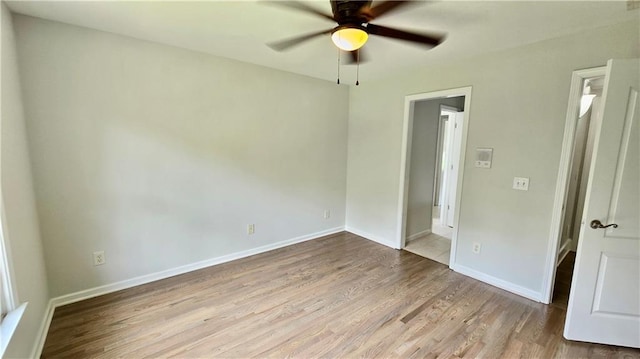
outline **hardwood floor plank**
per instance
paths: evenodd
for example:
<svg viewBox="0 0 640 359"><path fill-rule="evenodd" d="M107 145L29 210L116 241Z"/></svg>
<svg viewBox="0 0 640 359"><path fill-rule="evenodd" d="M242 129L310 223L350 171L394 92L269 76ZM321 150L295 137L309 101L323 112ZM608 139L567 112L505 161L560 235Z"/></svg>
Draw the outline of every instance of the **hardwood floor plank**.
<svg viewBox="0 0 640 359"><path fill-rule="evenodd" d="M105 358L249 358L334 358L338 357L393 358L542 358L553 357L640 358L640 350L567 341L562 338L565 308L536 303L453 272L443 265L408 252L390 249L348 233L341 233L222 264L57 308L51 324L42 357Z"/></svg>

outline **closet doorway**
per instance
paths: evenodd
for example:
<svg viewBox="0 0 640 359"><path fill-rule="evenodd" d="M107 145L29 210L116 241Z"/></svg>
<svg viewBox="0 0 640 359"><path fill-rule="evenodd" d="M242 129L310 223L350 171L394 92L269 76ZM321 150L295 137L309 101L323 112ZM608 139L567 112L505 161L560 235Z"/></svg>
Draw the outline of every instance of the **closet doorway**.
<svg viewBox="0 0 640 359"><path fill-rule="evenodd" d="M602 119L602 94L604 86L604 75L594 75L583 79L579 97L578 112L575 124L575 128L567 182L566 198L563 205L561 234L556 259L556 271L551 302L555 305L567 309L573 274L576 257L576 253L580 239L580 229L582 224L586 193L596 134Z"/></svg>

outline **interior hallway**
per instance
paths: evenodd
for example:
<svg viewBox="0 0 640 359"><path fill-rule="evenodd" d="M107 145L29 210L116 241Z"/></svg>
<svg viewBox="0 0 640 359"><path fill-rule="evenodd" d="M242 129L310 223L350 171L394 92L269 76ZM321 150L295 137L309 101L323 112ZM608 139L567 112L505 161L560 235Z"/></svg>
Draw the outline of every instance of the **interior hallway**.
<svg viewBox="0 0 640 359"><path fill-rule="evenodd" d="M440 206L434 206L432 212L433 216L431 233L412 240L407 243L404 249L410 252L435 261L449 266L450 259L451 241L453 233L453 228L446 226L440 224Z"/></svg>

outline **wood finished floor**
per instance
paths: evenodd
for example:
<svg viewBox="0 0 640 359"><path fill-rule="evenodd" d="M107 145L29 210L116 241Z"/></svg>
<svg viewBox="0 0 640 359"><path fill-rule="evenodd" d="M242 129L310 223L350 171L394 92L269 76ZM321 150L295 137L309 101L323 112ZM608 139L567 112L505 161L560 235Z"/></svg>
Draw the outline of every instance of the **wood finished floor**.
<svg viewBox="0 0 640 359"><path fill-rule="evenodd" d="M341 358L362 357L443 358L592 357L597 358L640 357L640 350L566 341L562 337L565 309L533 302L451 271L446 266L405 251L393 250L348 233L341 233L87 300L56 309L42 357L99 358L157 358L161 357L242 358L256 357Z"/></svg>
<svg viewBox="0 0 640 359"><path fill-rule="evenodd" d="M576 253L574 252L569 252L558 267L556 273L553 297L552 298L552 303L562 308L567 309L575 261Z"/></svg>

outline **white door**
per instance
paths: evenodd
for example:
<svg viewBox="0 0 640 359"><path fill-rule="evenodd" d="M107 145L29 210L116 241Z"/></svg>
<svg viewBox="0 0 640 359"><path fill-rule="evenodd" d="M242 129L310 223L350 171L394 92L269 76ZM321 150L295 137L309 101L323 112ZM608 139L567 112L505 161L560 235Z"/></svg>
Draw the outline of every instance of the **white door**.
<svg viewBox="0 0 640 359"><path fill-rule="evenodd" d="M456 112L454 117L449 119L450 129L450 133L452 137L451 145L449 153L450 153L447 179L447 191L446 216L444 223L446 226L453 227L454 223L454 218L459 167L460 152L462 137L462 131L464 112Z"/></svg>
<svg viewBox="0 0 640 359"><path fill-rule="evenodd" d="M640 100L639 96L640 78L640 60L609 60L603 97L602 122L596 133L597 138L594 151L575 267L570 296L564 335L567 339L632 347L640 347L640 128ZM599 221L604 225L617 224L606 228L600 228L594 221Z"/></svg>

